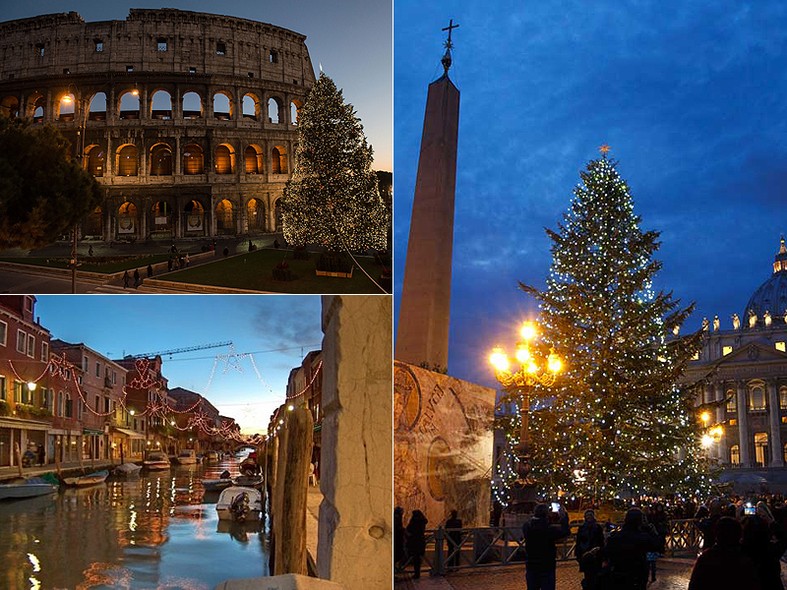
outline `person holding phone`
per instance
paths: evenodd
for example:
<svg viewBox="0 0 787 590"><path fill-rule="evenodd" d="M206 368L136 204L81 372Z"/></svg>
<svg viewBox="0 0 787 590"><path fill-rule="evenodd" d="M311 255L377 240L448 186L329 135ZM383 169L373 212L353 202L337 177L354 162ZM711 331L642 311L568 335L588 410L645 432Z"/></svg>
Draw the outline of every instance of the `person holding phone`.
<svg viewBox="0 0 787 590"><path fill-rule="evenodd" d="M523 533L525 541L526 559L526 578L527 590L556 590L556 568L557 542L568 536L570 531L569 526L568 514L562 506L556 503L558 524L551 524L549 519L550 509L545 503L536 505L532 518L523 525Z"/></svg>

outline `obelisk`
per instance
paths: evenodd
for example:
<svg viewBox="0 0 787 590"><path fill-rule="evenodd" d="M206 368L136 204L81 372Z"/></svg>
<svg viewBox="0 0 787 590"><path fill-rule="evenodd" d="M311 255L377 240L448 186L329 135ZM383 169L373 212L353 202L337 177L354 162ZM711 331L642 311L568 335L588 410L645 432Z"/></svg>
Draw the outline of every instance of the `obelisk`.
<svg viewBox="0 0 787 590"><path fill-rule="evenodd" d="M447 370L450 311L450 298L459 106L459 92L447 75L451 65L451 31L457 27L451 20L447 28L448 38L445 44L446 50L442 60L444 74L429 85L417 174L400 306L395 358L401 361L439 371Z"/></svg>

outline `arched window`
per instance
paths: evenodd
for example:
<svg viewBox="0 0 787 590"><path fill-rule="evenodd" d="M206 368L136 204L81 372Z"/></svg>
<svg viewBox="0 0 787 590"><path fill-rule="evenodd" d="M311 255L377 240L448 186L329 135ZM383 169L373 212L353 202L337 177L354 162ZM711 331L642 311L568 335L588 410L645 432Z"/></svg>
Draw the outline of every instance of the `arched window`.
<svg viewBox="0 0 787 590"><path fill-rule="evenodd" d="M202 98L195 92L192 91L184 93L182 101L183 119L197 119L202 117Z"/></svg>
<svg viewBox="0 0 787 590"><path fill-rule="evenodd" d="M248 227L250 231L265 231L265 213L263 201L252 197L247 204L247 211Z"/></svg>
<svg viewBox="0 0 787 590"><path fill-rule="evenodd" d="M213 106L214 118L222 120L230 120L232 117L232 113L230 97L226 94L222 92L214 94L213 101Z"/></svg>
<svg viewBox="0 0 787 590"><path fill-rule="evenodd" d="M152 176L167 176L172 175L172 151L169 145L165 144L157 144L151 148L150 161L150 167L149 174Z"/></svg>
<svg viewBox="0 0 787 590"><path fill-rule="evenodd" d="M766 409L766 405L764 387L760 385L758 385L751 388L749 392L749 409L752 411L761 411Z"/></svg>
<svg viewBox="0 0 787 590"><path fill-rule="evenodd" d="M199 233L203 233L205 211L203 206L199 201L192 199L184 208L186 220L185 219L186 232Z"/></svg>
<svg viewBox="0 0 787 590"><path fill-rule="evenodd" d="M19 99L15 96L9 95L0 100L0 115L10 118L16 118L19 114Z"/></svg>
<svg viewBox="0 0 787 590"><path fill-rule="evenodd" d="M56 416L60 417L64 417L64 394L62 390L57 393L57 399L55 412Z"/></svg>
<svg viewBox="0 0 787 590"><path fill-rule="evenodd" d="M39 94L33 94L27 98L26 116L31 117L35 123L43 122L45 112L46 100L44 96Z"/></svg>
<svg viewBox="0 0 787 590"><path fill-rule="evenodd" d="M277 99L272 97L268 99L268 110L268 120L270 123L277 124L280 122L280 117L279 113L280 109L280 105Z"/></svg>
<svg viewBox="0 0 787 590"><path fill-rule="evenodd" d="M216 148L215 155L215 172L218 174L230 174L234 172L234 154L231 147L225 144L221 144Z"/></svg>
<svg viewBox="0 0 787 590"><path fill-rule="evenodd" d="M768 432L760 432L754 434L755 454L755 461L757 466L767 466L768 462Z"/></svg>
<svg viewBox="0 0 787 590"><path fill-rule="evenodd" d="M293 125L297 125L300 111L302 104L299 100L293 100L290 104L290 120Z"/></svg>
<svg viewBox="0 0 787 590"><path fill-rule="evenodd" d="M263 153L260 147L252 144L247 147L244 152L245 172L247 174L259 174L264 170Z"/></svg>
<svg viewBox="0 0 787 590"><path fill-rule="evenodd" d="M283 146L274 146L271 151L271 172L274 174L285 174L288 172L287 163L286 148Z"/></svg>
<svg viewBox="0 0 787 590"><path fill-rule="evenodd" d="M259 116L259 101L255 95L247 94L243 97L242 106L242 116L246 119L258 120Z"/></svg>
<svg viewBox="0 0 787 590"><path fill-rule="evenodd" d="M739 445L732 445L730 448L730 463L733 465L740 465L740 454Z"/></svg>
<svg viewBox="0 0 787 590"><path fill-rule="evenodd" d="M118 150L118 162L116 167L118 176L137 176L138 172L138 159L137 148L133 145L125 145Z"/></svg>
<svg viewBox="0 0 787 590"><path fill-rule="evenodd" d="M106 94L103 92L97 92L90 101L89 110L89 120L94 121L106 121L106 114L107 107Z"/></svg>
<svg viewBox="0 0 787 590"><path fill-rule="evenodd" d="M122 94L120 98L119 118L125 120L139 119L140 115L139 111L140 107L139 92L135 88Z"/></svg>
<svg viewBox="0 0 787 590"><path fill-rule="evenodd" d="M73 93L64 93L57 103L58 108L57 119L61 121L74 121L75 107L76 101Z"/></svg>
<svg viewBox="0 0 787 590"><path fill-rule="evenodd" d="M151 102L151 118L159 120L168 120L172 119L172 99L170 93L164 90L158 90L153 94Z"/></svg>
<svg viewBox="0 0 787 590"><path fill-rule="evenodd" d="M127 235L136 233L137 213L137 208L132 202L124 202L118 209L118 234Z"/></svg>
<svg viewBox="0 0 787 590"><path fill-rule="evenodd" d="M726 411L730 413L737 413L737 393L733 390L727 390L726 395L727 400L726 407Z"/></svg>
<svg viewBox="0 0 787 590"><path fill-rule="evenodd" d="M781 387L779 391L780 407L780 409L785 410L787 410L787 387Z"/></svg>
<svg viewBox="0 0 787 590"><path fill-rule="evenodd" d="M87 169L89 173L95 177L102 177L105 169L105 155L103 149L99 146L96 145L91 147L86 150L87 162Z"/></svg>
<svg viewBox="0 0 787 590"><path fill-rule="evenodd" d="M172 208L165 200L155 202L152 208L152 214L154 225L154 231L168 231L172 229L172 223L173 219L172 212Z"/></svg>
<svg viewBox="0 0 787 590"><path fill-rule="evenodd" d="M204 156L202 148L196 144L188 144L183 149L183 166L184 174L188 175L203 174L204 172Z"/></svg>
<svg viewBox="0 0 787 590"><path fill-rule="evenodd" d="M229 200L224 199L216 205L216 217L217 231L222 234L235 234L234 212L232 204Z"/></svg>

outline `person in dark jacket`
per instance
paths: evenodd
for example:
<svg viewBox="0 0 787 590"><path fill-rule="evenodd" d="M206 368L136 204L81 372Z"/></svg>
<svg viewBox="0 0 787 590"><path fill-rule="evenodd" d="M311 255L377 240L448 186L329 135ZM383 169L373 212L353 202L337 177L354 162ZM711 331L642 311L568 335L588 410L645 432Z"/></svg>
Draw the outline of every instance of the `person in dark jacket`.
<svg viewBox="0 0 787 590"><path fill-rule="evenodd" d="M716 538L716 529L719 520L722 516L722 504L719 499L715 499L710 502L709 509L709 515L703 518L697 522L697 527L701 532L703 536L703 550L706 550L714 546Z"/></svg>
<svg viewBox="0 0 787 590"><path fill-rule="evenodd" d="M755 514L745 517L742 526L742 551L753 561L762 590L782 590L780 558L787 548L787 536L783 527L775 521L765 502L758 502Z"/></svg>
<svg viewBox="0 0 787 590"><path fill-rule="evenodd" d="M606 559L608 563L607 569L599 576L599 588L605 589L645 590L648 578L648 564L646 556L648 552L659 552L661 548L660 540L654 528L645 524L643 513L639 508L633 507L628 510L625 516L623 526L618 530L611 533L602 552L602 557Z"/></svg>
<svg viewBox="0 0 787 590"><path fill-rule="evenodd" d="M534 510L533 517L523 525L523 533L525 541L526 563L526 578L527 590L555 590L556 582L556 557L557 553L556 542L566 537L570 531L567 511L560 505L558 512L558 524L551 524L549 518L549 507L544 504L537 504Z"/></svg>
<svg viewBox="0 0 787 590"><path fill-rule="evenodd" d="M584 575L582 582L582 590L595 590L597 583L597 577L601 567L600 552L604 544L603 528L596 520L594 511L590 509L585 511L583 524L578 529L576 538L575 553L576 558L579 563L579 569Z"/></svg>
<svg viewBox="0 0 787 590"><path fill-rule="evenodd" d="M406 558L405 537L405 529L403 521L404 515L404 511L402 507L398 506L394 509L393 543L394 541L394 564L401 567L404 563Z"/></svg>
<svg viewBox="0 0 787 590"><path fill-rule="evenodd" d="M761 590L754 564L742 551L741 543L742 527L737 520L728 516L717 518L714 534L714 545L705 549L694 564L687 590L738 590L744 588L751 590Z"/></svg>
<svg viewBox="0 0 787 590"><path fill-rule="evenodd" d="M451 510L450 516L445 525L448 542L448 567L457 567L460 563L460 557L462 533L461 530L463 525L462 521L458 516L457 510Z"/></svg>
<svg viewBox="0 0 787 590"><path fill-rule="evenodd" d="M420 571L422 559L425 553L426 547L425 531L428 520L422 512L416 509L413 512L410 520L406 528L406 545L409 556L414 567L414 578L420 578Z"/></svg>

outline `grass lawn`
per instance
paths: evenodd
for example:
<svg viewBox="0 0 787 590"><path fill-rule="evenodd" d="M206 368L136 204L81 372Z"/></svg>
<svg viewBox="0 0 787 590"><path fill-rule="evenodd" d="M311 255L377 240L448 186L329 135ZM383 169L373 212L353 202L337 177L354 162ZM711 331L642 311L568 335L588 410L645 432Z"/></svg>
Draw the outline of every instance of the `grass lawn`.
<svg viewBox="0 0 787 590"><path fill-rule="evenodd" d="M315 265L319 254L311 253L309 260L293 260L291 251L263 249L213 263L196 266L183 270L167 274L161 278L165 280L271 292L301 294L317 294L350 293L379 294L383 293L358 268L354 269L352 278L322 277L315 276ZM287 281L273 280L272 275L273 268L285 258L295 280ZM355 257L369 275L379 282L382 267L376 264L371 257Z"/></svg>
<svg viewBox="0 0 787 590"><path fill-rule="evenodd" d="M158 254L131 256L113 256L111 260L100 263L101 258L80 257L78 270L83 271L110 274L151 264L167 261L169 254ZM44 267L68 269L68 258L60 257L37 258L27 257L0 257L0 261Z"/></svg>

